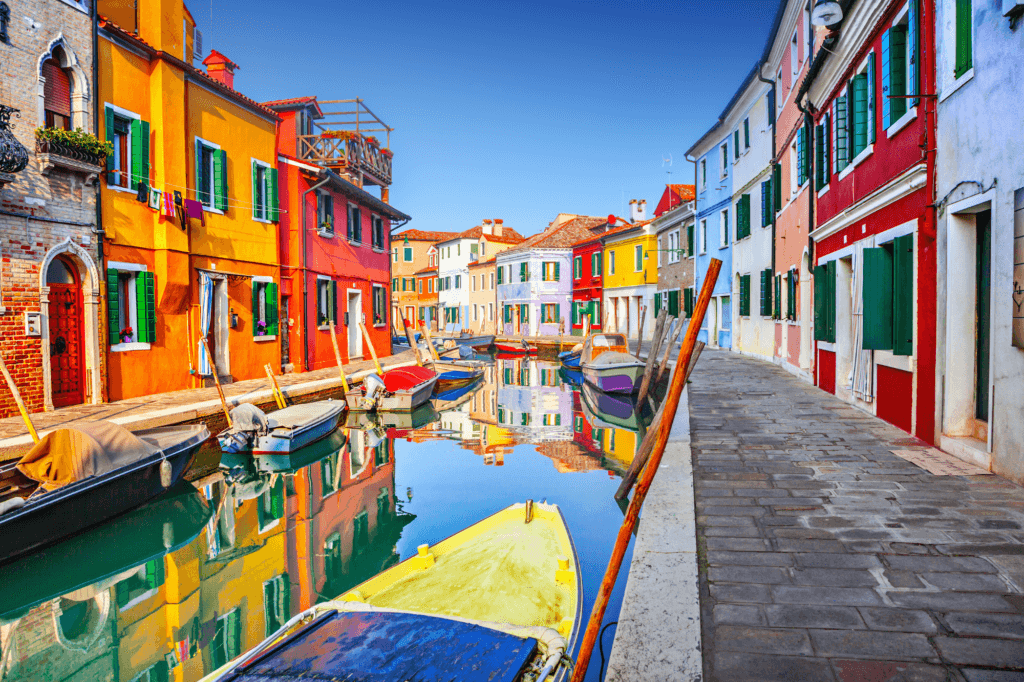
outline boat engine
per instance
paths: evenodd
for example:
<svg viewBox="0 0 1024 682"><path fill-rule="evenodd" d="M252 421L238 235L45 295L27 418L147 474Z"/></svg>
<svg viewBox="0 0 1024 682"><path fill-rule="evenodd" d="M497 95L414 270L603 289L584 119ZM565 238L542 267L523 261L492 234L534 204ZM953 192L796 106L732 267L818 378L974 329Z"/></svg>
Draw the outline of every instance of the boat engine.
<svg viewBox="0 0 1024 682"><path fill-rule="evenodd" d="M387 392L382 378L375 374L370 374L364 378L363 382L364 386L364 394L361 405L362 409L366 411L370 411L376 408L378 402Z"/></svg>

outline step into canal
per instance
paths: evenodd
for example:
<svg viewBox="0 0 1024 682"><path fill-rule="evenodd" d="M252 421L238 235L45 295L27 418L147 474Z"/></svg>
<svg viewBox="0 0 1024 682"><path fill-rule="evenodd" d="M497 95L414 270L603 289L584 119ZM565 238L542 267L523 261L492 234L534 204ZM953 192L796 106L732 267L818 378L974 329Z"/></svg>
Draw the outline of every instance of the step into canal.
<svg viewBox="0 0 1024 682"><path fill-rule="evenodd" d="M152 682L197 680L262 641L290 617L316 603L336 597L388 567L415 554L418 544L433 544L511 504L531 499L560 505L579 554L585 598L584 627L625 512L612 497L652 417L652 402L642 408L580 387L579 379L552 362L499 358L486 368L483 381L465 391L439 399L410 415L352 416L332 436L257 470L251 458L221 457L213 441L197 457L192 479L145 506L58 545L0 568L0 678L10 680L100 680ZM605 622L617 619L626 580L625 569L613 594ZM601 679L597 651L587 679ZM610 653L614 632L604 633L604 654Z"/></svg>

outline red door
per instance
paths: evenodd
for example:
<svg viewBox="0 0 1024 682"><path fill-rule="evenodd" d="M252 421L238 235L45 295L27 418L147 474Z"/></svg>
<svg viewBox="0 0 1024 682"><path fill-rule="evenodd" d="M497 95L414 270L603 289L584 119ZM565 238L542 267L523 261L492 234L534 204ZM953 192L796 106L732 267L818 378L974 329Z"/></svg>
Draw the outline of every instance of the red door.
<svg viewBox="0 0 1024 682"><path fill-rule="evenodd" d="M50 291L49 302L50 371L53 406L58 407L84 403L84 387L83 308L80 283L76 269L61 258L53 261L46 276Z"/></svg>

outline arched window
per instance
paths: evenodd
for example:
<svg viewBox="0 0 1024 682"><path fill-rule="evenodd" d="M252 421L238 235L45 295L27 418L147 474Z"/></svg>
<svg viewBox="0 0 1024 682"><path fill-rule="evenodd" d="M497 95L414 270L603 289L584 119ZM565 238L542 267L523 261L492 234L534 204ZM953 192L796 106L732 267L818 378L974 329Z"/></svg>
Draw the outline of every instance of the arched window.
<svg viewBox="0 0 1024 682"><path fill-rule="evenodd" d="M44 89L44 99L45 127L71 130L71 88L69 76L65 70L61 68L59 60L61 55L58 47L54 52L53 56L42 64L41 74L45 80Z"/></svg>

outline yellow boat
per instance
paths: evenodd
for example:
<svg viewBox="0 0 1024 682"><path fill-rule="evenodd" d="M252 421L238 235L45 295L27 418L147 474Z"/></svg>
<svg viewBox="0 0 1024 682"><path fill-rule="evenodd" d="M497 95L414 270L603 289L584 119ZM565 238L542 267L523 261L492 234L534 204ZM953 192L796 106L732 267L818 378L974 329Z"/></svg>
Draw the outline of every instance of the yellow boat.
<svg viewBox="0 0 1024 682"><path fill-rule="evenodd" d="M333 602L325 602L297 616L252 651L204 680L281 679L357 679L369 682L389 680L536 681L556 682L567 678L571 665L568 655L580 630L582 614L582 584L575 548L558 506L530 501L514 504L434 545L420 545L417 554L352 589Z"/></svg>

